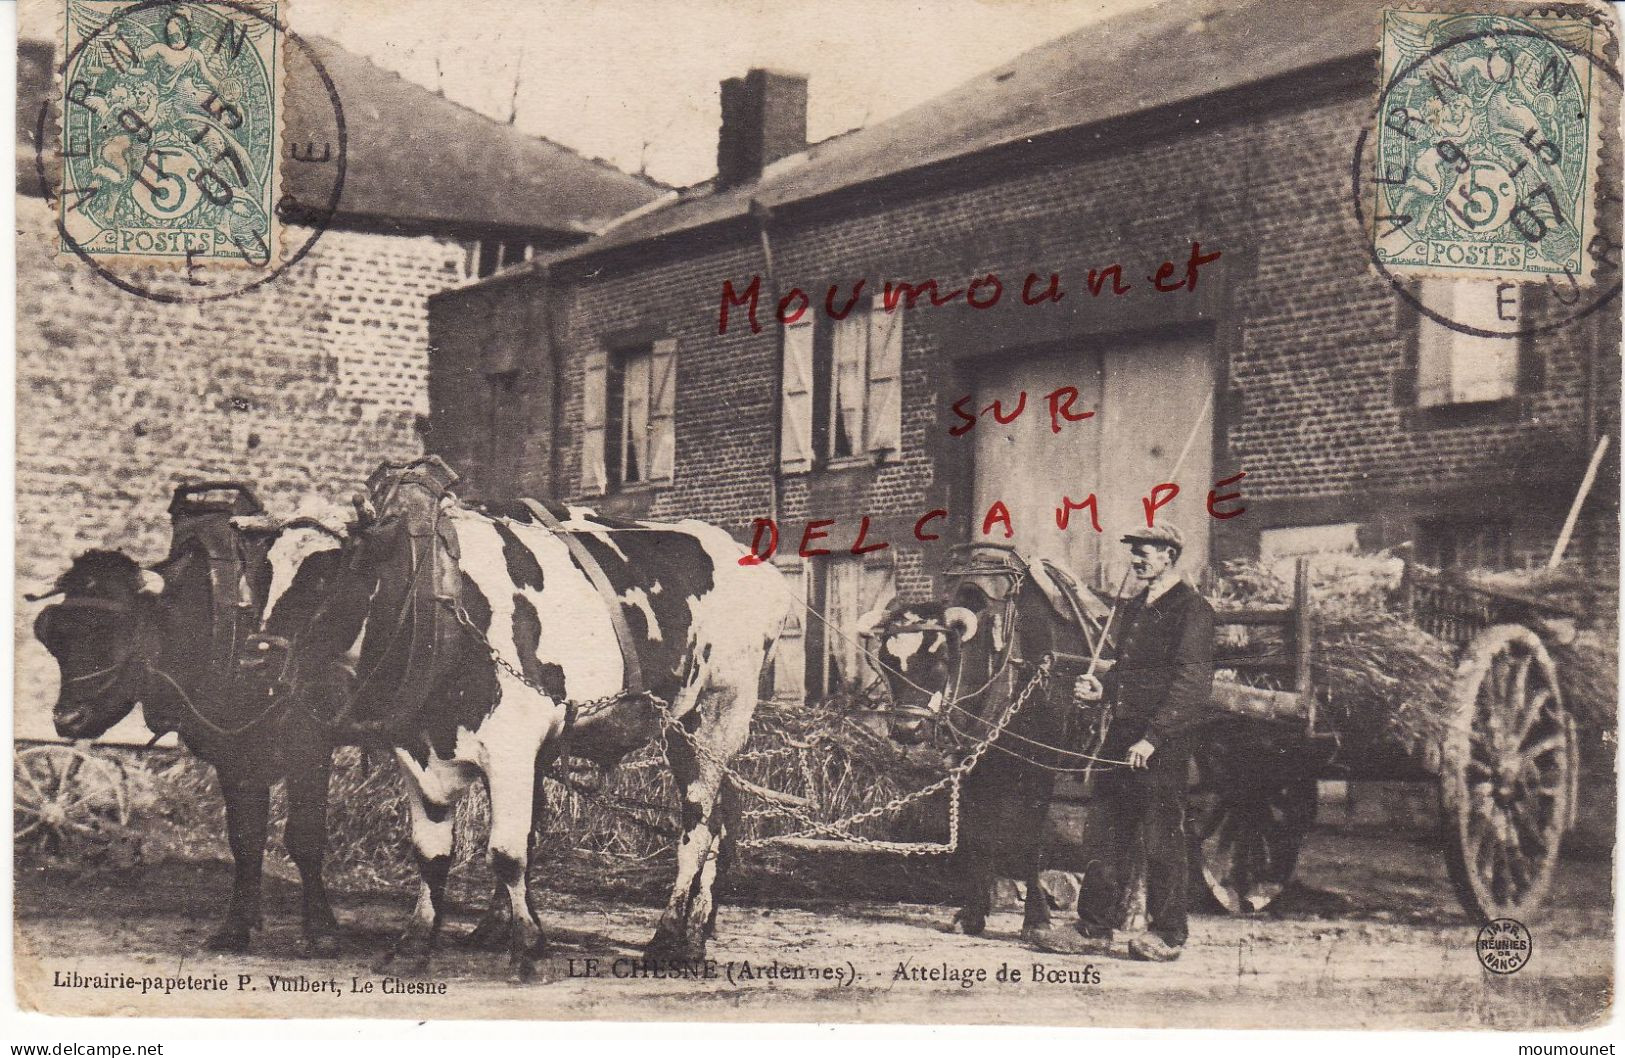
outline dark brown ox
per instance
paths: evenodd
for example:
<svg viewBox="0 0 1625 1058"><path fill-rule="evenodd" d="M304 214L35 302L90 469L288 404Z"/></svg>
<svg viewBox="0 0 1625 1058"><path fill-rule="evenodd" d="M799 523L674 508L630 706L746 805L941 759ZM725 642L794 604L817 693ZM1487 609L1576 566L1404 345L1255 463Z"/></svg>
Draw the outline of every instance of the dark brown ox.
<svg viewBox="0 0 1625 1058"><path fill-rule="evenodd" d="M59 736L77 739L98 738L141 703L145 722L158 735L175 730L189 749L215 767L226 804L228 837L235 863L232 893L221 924L206 942L211 950L244 951L261 919L261 877L272 784L285 778L287 795L286 846L302 877L304 941L310 955L337 953L337 927L321 877L331 745L328 733L305 713L274 704L274 667L258 656L256 633L296 626L329 588L338 558L336 539L330 549L307 551L270 604L266 596L273 580L268 564L241 569L241 593L230 601L241 612L221 613L220 595L211 579L220 572L201 551L186 550L162 564L163 574L144 569L120 551L92 550L77 558L48 594L63 598L38 614L33 632L58 662L61 680L52 716ZM292 531L331 539L327 531L307 525ZM229 656L210 649L224 636Z"/></svg>
<svg viewBox="0 0 1625 1058"><path fill-rule="evenodd" d="M962 781L959 842L954 861L959 907L949 928L976 936L984 931L996 875L1023 880L1026 890L1022 930L1025 938L1049 926L1051 917L1038 876L1046 865L1046 822L1058 774L1086 763L1075 754L1091 741L1092 719L1070 702L1071 676L1033 683L1038 665L1056 650L1076 658L1089 653L1106 611L1093 599L1082 599L1064 615L1029 574L1026 564L1008 550L982 546L949 576L956 585L948 601L896 606L874 619L866 637L875 645L893 700L892 737L909 744L935 738L960 756L993 734L1008 713L1008 722Z"/></svg>

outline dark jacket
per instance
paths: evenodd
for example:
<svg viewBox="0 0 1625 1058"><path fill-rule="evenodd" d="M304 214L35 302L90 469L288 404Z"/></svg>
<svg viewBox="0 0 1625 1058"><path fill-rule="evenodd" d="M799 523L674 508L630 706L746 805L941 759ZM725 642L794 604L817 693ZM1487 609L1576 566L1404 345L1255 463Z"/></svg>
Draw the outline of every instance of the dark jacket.
<svg viewBox="0 0 1625 1058"><path fill-rule="evenodd" d="M1117 719L1126 725L1145 726L1145 738L1154 746L1200 722L1210 707L1213 675L1214 610L1188 582L1180 581L1148 606L1144 591L1124 605L1116 638L1118 650L1109 685Z"/></svg>

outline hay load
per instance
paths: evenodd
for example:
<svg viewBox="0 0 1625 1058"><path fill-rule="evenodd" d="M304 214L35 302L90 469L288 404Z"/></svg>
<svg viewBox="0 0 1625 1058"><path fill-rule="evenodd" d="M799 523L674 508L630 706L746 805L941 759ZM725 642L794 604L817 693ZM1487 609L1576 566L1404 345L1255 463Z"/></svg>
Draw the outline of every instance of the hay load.
<svg viewBox="0 0 1625 1058"><path fill-rule="evenodd" d="M1313 625L1311 673L1324 729L1338 732L1350 741L1395 743L1406 749L1437 741L1445 729L1448 697L1456 663L1450 645L1426 633L1406 618L1396 597L1403 573L1403 562L1387 554L1363 555L1322 555L1311 567L1309 594ZM1292 603L1292 585L1268 566L1248 559L1226 563L1206 595L1217 610L1285 606ZM1223 634L1241 638L1220 644L1221 651L1263 653L1284 648L1281 643L1256 629L1225 629Z"/></svg>

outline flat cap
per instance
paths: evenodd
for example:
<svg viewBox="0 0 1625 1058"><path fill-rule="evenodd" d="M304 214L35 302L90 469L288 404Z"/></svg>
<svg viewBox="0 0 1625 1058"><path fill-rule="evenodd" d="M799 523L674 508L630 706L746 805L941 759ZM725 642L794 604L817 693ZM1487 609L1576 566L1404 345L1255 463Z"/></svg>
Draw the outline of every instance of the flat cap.
<svg viewBox="0 0 1625 1058"><path fill-rule="evenodd" d="M1184 535L1177 526L1170 524L1163 524L1142 530L1136 530L1122 536L1121 542L1131 544L1137 542L1155 544L1169 547L1182 553L1184 546Z"/></svg>

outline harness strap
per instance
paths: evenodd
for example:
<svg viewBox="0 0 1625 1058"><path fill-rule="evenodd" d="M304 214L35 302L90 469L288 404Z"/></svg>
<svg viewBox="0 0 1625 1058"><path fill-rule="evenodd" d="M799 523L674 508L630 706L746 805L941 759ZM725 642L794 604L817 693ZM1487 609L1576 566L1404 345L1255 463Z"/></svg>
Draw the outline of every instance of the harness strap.
<svg viewBox="0 0 1625 1058"><path fill-rule="evenodd" d="M620 599L600 565L576 534L564 528L560 521L541 503L533 499L525 498L520 501L540 523L562 540L572 557L604 600L623 657L626 691L630 695L641 695L645 688L639 655L629 627L625 619Z"/></svg>

